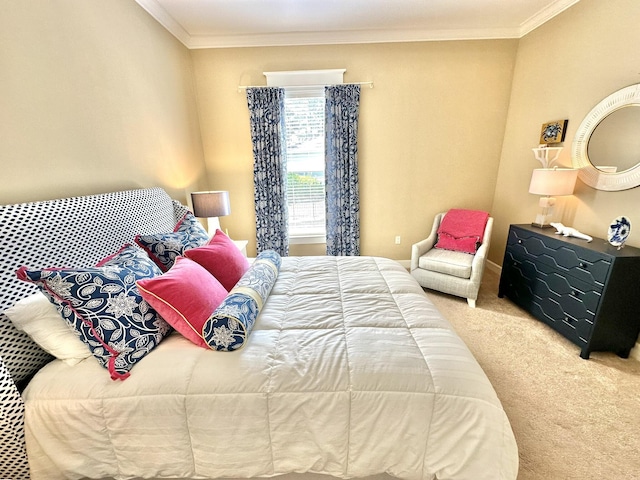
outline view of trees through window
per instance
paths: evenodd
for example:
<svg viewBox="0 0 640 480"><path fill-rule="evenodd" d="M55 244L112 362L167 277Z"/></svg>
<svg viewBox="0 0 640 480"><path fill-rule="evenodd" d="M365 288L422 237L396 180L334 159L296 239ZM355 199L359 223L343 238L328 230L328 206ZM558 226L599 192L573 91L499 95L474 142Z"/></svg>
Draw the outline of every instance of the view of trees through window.
<svg viewBox="0 0 640 480"><path fill-rule="evenodd" d="M286 148L287 170L287 196L289 236L302 236L325 235L325 186L324 163L324 95L321 89L315 96L285 97Z"/></svg>

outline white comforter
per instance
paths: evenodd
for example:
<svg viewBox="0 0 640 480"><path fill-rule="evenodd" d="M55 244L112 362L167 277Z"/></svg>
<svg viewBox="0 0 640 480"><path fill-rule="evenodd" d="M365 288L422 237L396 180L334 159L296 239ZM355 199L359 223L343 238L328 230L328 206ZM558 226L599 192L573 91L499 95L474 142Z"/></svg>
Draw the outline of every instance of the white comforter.
<svg viewBox="0 0 640 480"><path fill-rule="evenodd" d="M490 383L468 349L406 271L394 261L367 257L284 257L279 277L244 349L236 352L216 352L196 347L175 332L133 368L130 379L115 382L92 357L73 367L54 360L39 373L24 392L27 448L33 479L168 477L196 478L272 476L292 472L317 472L345 478L385 473L405 479L515 480L518 466L517 449L509 422Z"/></svg>

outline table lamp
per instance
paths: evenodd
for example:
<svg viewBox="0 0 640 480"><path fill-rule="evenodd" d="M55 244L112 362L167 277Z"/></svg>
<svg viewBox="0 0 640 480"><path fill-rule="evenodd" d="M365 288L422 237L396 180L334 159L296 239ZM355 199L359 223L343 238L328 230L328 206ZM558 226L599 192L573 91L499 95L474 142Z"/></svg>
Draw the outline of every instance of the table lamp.
<svg viewBox="0 0 640 480"><path fill-rule="evenodd" d="M563 196L573 194L578 173L578 169L556 168L548 168L534 169L533 172L529 189L529 193L538 195L542 195L539 202L540 211L532 225L541 228L547 228L551 227L550 223L553 207L555 204L555 196Z"/></svg>
<svg viewBox="0 0 640 480"><path fill-rule="evenodd" d="M202 191L198 192L192 192L191 195L194 216L201 218L207 218L209 236L213 237L216 231L220 226L218 217L225 216L230 214L230 208L229 195L228 191Z"/></svg>

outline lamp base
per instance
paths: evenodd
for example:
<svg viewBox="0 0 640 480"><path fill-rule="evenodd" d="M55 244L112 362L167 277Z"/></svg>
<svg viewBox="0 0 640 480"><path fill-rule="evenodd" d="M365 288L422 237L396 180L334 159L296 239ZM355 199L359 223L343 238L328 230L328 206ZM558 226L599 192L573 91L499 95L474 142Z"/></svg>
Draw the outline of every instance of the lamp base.
<svg viewBox="0 0 640 480"><path fill-rule="evenodd" d="M537 215L532 225L538 228L550 228L553 226L549 223L552 219L553 206L555 205L555 198L546 196L540 198L539 203L541 210Z"/></svg>
<svg viewBox="0 0 640 480"><path fill-rule="evenodd" d="M217 217L208 217L207 221L208 225L208 234L210 238L213 238L216 232L216 230L222 228L220 227L219 218Z"/></svg>

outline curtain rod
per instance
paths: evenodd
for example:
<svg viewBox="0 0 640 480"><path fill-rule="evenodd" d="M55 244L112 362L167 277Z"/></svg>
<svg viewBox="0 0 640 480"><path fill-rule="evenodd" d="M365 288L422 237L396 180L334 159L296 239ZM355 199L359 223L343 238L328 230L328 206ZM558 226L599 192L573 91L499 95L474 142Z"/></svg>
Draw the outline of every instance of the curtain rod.
<svg viewBox="0 0 640 480"><path fill-rule="evenodd" d="M289 87L296 88L307 88L322 87L329 86L329 84L317 84L315 85L292 85L282 86L279 88L285 88ZM364 82L349 82L341 84L334 84L337 85L357 85L368 86L373 89L374 85L373 81L366 81ZM238 92L245 90L249 88L262 88L267 86L265 85L258 86L238 86Z"/></svg>

